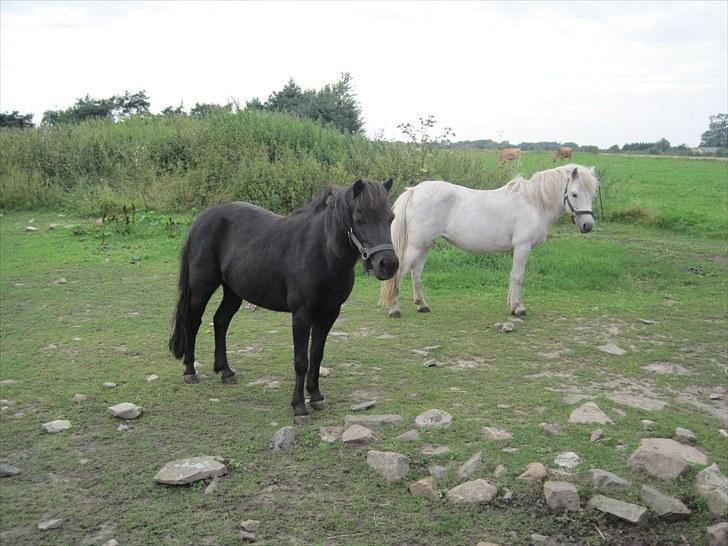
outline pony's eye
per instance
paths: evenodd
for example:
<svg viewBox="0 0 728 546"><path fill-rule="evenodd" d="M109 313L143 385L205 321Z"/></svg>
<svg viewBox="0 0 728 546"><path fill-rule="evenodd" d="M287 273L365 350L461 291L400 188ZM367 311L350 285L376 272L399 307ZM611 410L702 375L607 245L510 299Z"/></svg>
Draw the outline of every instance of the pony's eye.
<svg viewBox="0 0 728 546"><path fill-rule="evenodd" d="M577 198L577 193L572 193L572 197L575 198Z"/></svg>

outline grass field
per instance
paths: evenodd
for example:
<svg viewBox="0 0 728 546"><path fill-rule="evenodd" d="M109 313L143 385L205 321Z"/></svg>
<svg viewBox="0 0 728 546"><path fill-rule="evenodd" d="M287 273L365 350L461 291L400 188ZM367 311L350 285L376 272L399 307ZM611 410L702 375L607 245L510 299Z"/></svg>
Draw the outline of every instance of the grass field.
<svg viewBox="0 0 728 546"><path fill-rule="evenodd" d="M560 222L530 258L523 294L530 315L510 334L497 333L492 325L507 318L506 295L510 256L472 256L438 243L425 268L424 285L432 313L416 314L405 285L402 320L390 320L376 304L379 283L361 273L328 342L324 364L333 371L321 384L331 408L314 414L313 425L299 428L295 448L273 454L268 447L274 431L292 422L289 404L293 381L289 315L241 309L228 332L229 357L241 384L224 386L212 372L212 315L220 295L210 303L197 345L204 378L197 386L182 383L182 366L165 350L175 295L179 250L191 218L143 212L130 228L52 212L5 212L0 220L0 317L1 379L16 382L0 386L0 459L22 468L24 473L0 482L0 542L4 545L102 544L113 537L125 545L239 545L239 521L260 519L259 544L426 545L473 545L482 540L511 545L527 545L532 532L558 537L563 544L703 545L710 516L692 486L698 467L670 486L631 472L625 462L644 437L672 437L678 425L695 431L699 446L727 473L728 442L718 434L725 401L727 346L726 162L576 155L574 162L597 166L604 179L605 212L638 210L631 222L599 221L594 233L582 235L567 221ZM601 467L633 480L636 486L617 497L640 504L638 483L649 483L682 499L694 512L689 520L630 527L585 508L574 515L550 515L538 486L515 479L529 462L539 461L552 468L557 453L575 450L583 459L575 474L584 506L592 491L588 469ZM410 457L412 470L404 483L388 484L366 466L366 449L321 442L318 428L342 424L351 404L376 398L375 413L400 413L403 424L378 430L373 449L398 451ZM485 477L512 491L514 499L470 508L410 496L407 484L427 475L431 463L447 465L451 472L437 483L442 491L457 485L456 468L479 450L485 463L474 477ZM152 478L168 460L205 454L229 458L229 474L207 495L204 482L188 487L163 487ZM600 443L589 442L594 425L569 425L570 406L563 396L578 393L591 396L615 420ZM426 431L413 443L396 438L414 426L414 417L434 407L454 415L450 428ZM125 400L145 407L145 414L122 432L106 407ZM617 393L646 395L668 403L661 411L639 410L608 398ZM688 375L648 373L642 366L662 361L684 367ZM487 424L509 430L515 437L504 443L486 440L480 429ZM60 418L70 419L73 428L57 434L42 433L40 423ZM550 156L525 154L524 173L550 166ZM595 347L611 341L627 351L622 357L602 353ZM60 529L40 532L36 523L49 518L64 518ZM449 446L450 452L436 457L422 454L425 444ZM264 377L281 381L278 390L246 384ZM540 428L541 421L562 425L565 434L554 436ZM509 474L496 481L491 475L498 464L506 465ZM709 400L708 394L723 387L723 401ZM445 364L441 369L423 366L430 357ZM411 350L436 345L425 358ZM82 403L71 400L75 393L88 395ZM114 390L101 387L106 380L119 384Z"/></svg>

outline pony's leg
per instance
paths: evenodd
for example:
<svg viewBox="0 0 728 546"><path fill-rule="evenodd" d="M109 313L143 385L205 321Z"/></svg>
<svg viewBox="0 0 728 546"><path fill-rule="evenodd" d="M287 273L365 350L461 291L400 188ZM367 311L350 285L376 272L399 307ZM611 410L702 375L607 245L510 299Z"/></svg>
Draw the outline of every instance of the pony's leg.
<svg viewBox="0 0 728 546"><path fill-rule="evenodd" d="M237 379L233 370L229 368L226 349L226 335L231 320L240 307L243 300L232 292L227 286L223 285L224 294L221 302L214 316L213 320L215 336L215 356L214 371L217 373L222 372L221 378L222 382L230 384L237 383Z"/></svg>
<svg viewBox="0 0 728 546"><path fill-rule="evenodd" d="M525 274L526 263L531 250L530 245L523 245L513 248L513 262L511 271L508 297L507 302L512 314L516 316L526 316L526 309L520 300L520 296Z"/></svg>
<svg viewBox="0 0 728 546"><path fill-rule="evenodd" d="M194 366L196 338L206 306L215 290L218 286L202 285L202 286L191 286L190 309L190 320L189 324L190 330L186 340L187 344L184 361L185 368L184 375L185 382L190 383L197 383L199 379Z"/></svg>
<svg viewBox="0 0 728 546"><path fill-rule="evenodd" d="M429 312L430 309L424 298L421 279L423 270L428 254L429 248L418 249L417 253L413 260L411 270L413 290L414 300L418 312Z"/></svg>
<svg viewBox="0 0 728 546"><path fill-rule="evenodd" d="M340 307L333 312L329 313L319 317L314 321L311 333L311 341L309 367L307 374L306 389L309 393L311 405L314 409L325 409L326 405L324 401L324 397L319 390L319 377L320 367L324 354L324 349L328 333L333 325L339 314Z"/></svg>
<svg viewBox="0 0 728 546"><path fill-rule="evenodd" d="M292 400L292 405L294 412L294 421L298 424L307 424L310 420L308 411L306 407L303 392L305 377L308 370L308 357L309 339L311 334L312 320L311 316L308 310L304 308L299 308L293 315L294 366L295 372L295 382Z"/></svg>

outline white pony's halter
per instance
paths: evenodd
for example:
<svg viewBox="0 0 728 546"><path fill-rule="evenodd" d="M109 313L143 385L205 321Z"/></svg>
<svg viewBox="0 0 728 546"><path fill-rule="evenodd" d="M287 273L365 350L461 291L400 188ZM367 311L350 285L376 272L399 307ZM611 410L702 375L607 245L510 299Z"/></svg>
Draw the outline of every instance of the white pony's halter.
<svg viewBox="0 0 728 546"><path fill-rule="evenodd" d="M566 183L565 187L564 196L564 205L568 207L572 214L572 222L576 224L576 218L581 215L590 215L594 221L594 213L590 210L576 210L569 199L568 192L569 186L569 182L575 177L569 176Z"/></svg>

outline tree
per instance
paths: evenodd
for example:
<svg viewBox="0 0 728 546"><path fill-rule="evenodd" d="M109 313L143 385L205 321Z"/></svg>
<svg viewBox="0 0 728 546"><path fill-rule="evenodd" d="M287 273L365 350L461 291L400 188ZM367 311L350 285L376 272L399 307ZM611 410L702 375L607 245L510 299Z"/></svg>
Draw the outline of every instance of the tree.
<svg viewBox="0 0 728 546"><path fill-rule="evenodd" d="M32 122L33 117L32 113L22 115L17 110L10 112L0 112L0 127L25 128L32 128L36 125Z"/></svg>
<svg viewBox="0 0 728 546"><path fill-rule="evenodd" d="M409 122L400 124L397 127L409 140L415 147L420 156L420 170L423 174L427 173L426 162L427 158L433 154L433 148L436 146L447 146L450 142L450 137L454 137L455 134L450 127L444 127L440 135L434 137L430 135L430 131L433 130L437 123L433 114L428 116L419 118L419 127L415 126Z"/></svg>
<svg viewBox="0 0 728 546"><path fill-rule="evenodd" d="M168 106L161 110L160 114L161 116L186 115L183 104L181 103L178 107Z"/></svg>
<svg viewBox="0 0 728 546"><path fill-rule="evenodd" d="M701 136L700 146L707 147L728 147L728 113L720 113L709 117L709 128Z"/></svg>
<svg viewBox="0 0 728 546"><path fill-rule="evenodd" d="M44 112L41 125L54 125L66 123L78 123L90 119L101 119L122 120L134 116L148 114L150 105L148 97L143 90L133 94L126 90L124 95L116 95L109 98L99 99L92 98L88 94L84 97L77 99L74 105L64 110L51 110Z"/></svg>
<svg viewBox="0 0 728 546"><path fill-rule="evenodd" d="M196 117L202 117L214 114L229 114L234 112L234 103L227 103L226 105L222 105L211 103L196 103L194 107L190 111L190 115Z"/></svg>

